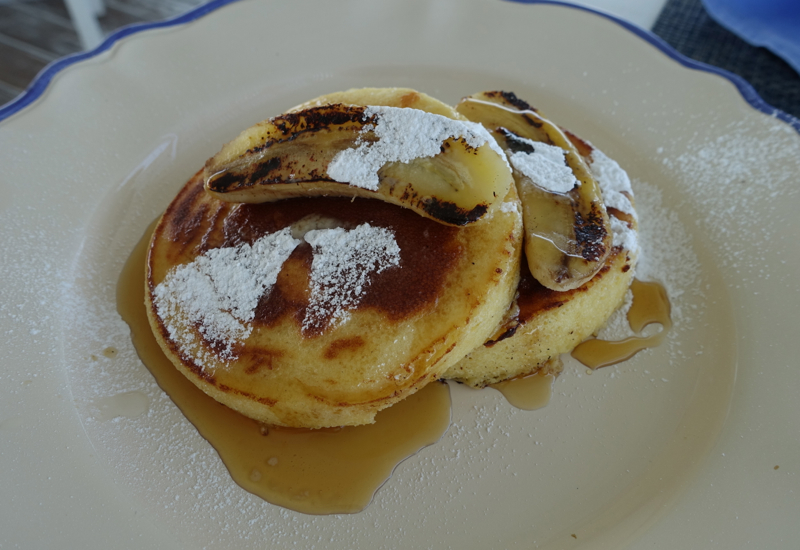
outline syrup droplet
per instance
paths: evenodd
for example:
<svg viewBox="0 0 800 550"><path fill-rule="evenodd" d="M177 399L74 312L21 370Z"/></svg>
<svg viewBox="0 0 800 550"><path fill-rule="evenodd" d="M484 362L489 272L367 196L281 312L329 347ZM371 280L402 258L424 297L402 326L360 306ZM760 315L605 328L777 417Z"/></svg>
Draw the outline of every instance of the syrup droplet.
<svg viewBox="0 0 800 550"><path fill-rule="evenodd" d="M489 386L501 392L506 399L512 406L524 410L536 410L545 407L549 402L552 392L553 385L555 380L555 375L539 371L533 374L504 381Z"/></svg>
<svg viewBox="0 0 800 550"><path fill-rule="evenodd" d="M245 489L271 503L308 514L354 513L366 508L376 491L390 476L396 465L421 449L438 441L450 424L450 403L449 386L433 382L403 401L379 413L373 425L319 430L288 429L264 426L220 404L205 394L179 373L157 344L148 322L144 302L145 260L153 224L133 251L121 274L117 289L118 312L131 328L133 342L141 359L159 384L206 440L216 449L234 481Z"/></svg>
<svg viewBox="0 0 800 550"><path fill-rule="evenodd" d="M650 324L658 323L663 327L660 331L649 336L636 336L617 341L609 341L597 339L586 340L575 348L572 353L573 357L591 369L595 369L616 364L632 357L641 350L657 346L661 344L672 325L670 315L670 304L665 289L659 283L634 280L631 286L633 297L633 302L628 313L628 320L631 328L634 332L639 333Z"/></svg>

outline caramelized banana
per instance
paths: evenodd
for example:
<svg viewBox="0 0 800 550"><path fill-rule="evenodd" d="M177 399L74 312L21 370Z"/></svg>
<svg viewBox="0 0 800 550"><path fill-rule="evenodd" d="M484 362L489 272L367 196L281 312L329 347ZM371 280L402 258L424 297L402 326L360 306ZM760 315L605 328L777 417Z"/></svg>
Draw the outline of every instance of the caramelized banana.
<svg viewBox="0 0 800 550"><path fill-rule="evenodd" d="M525 249L531 273L545 287L558 291L566 291L582 286L602 268L611 250L610 223L599 188L582 157L564 132L511 92L488 91L464 98L455 109L468 119L482 124L495 135L498 142L508 155L522 203L525 232Z"/></svg>
<svg viewBox="0 0 800 550"><path fill-rule="evenodd" d="M376 198L411 209L424 216L449 225L465 225L480 219L495 201L502 200L507 194L513 178L505 156L490 133L479 124L445 117L416 109L333 104L312 107L273 118L253 126L229 143L206 163L204 177L205 189L220 199L230 202L260 203L301 196L356 196Z"/></svg>

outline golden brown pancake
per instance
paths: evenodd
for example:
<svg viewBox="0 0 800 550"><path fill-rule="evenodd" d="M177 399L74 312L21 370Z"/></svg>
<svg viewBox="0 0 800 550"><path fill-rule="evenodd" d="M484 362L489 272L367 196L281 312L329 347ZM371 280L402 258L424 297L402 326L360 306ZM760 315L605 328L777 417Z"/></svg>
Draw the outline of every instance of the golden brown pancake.
<svg viewBox="0 0 800 550"><path fill-rule="evenodd" d="M561 362L557 360L561 354L570 352L581 342L602 328L613 312L621 306L634 276L634 269L638 251L635 235L637 224L630 187L607 180L623 177L619 166L589 144L569 133L570 138L589 162L604 192L613 227L618 234L610 256L601 270L589 281L576 289L560 292L546 288L532 277L524 255L521 264L521 276L516 299L494 336L445 372L445 377L479 388L502 381L534 373L540 370L556 374L561 371Z"/></svg>
<svg viewBox="0 0 800 550"><path fill-rule="evenodd" d="M533 279L523 260L518 296L512 314L493 337L445 372L445 378L459 381L477 388L536 372L543 368L560 372L560 364L551 360L571 351L581 342L602 328L609 317L622 303L633 276L633 257L627 250L615 249L604 267L587 283L576 289L560 292L548 289Z"/></svg>
<svg viewBox="0 0 800 550"><path fill-rule="evenodd" d="M200 172L187 183L163 215L153 235L147 263L146 304L151 325L164 352L185 376L213 398L245 415L271 425L313 428L371 423L376 413L442 376L449 367L491 336L513 299L519 276L521 221L519 204L513 185L504 202L497 202L481 220L463 228L443 225L396 206L373 199L299 198L263 204L238 204L220 201L204 191ZM383 104L407 102L415 96L405 92L386 94ZM274 282L265 275L277 271Z"/></svg>

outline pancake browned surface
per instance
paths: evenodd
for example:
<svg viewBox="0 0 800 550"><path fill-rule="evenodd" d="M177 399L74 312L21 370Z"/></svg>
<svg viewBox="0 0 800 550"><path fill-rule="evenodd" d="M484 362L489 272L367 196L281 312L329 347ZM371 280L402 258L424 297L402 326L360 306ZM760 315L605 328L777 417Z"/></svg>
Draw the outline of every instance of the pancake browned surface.
<svg viewBox="0 0 800 550"><path fill-rule="evenodd" d="M540 371L557 373L561 371L560 355L571 351L581 342L602 328L612 313L621 306L633 278L638 249L636 235L637 223L629 180L618 164L587 143L570 134L570 138L587 161L603 191L605 205L609 212L614 238L611 254L599 272L585 284L575 289L561 292L547 289L532 277L524 257L521 263L521 278L515 303L494 336L448 370L444 376L476 387L480 387Z"/></svg>
<svg viewBox="0 0 800 550"><path fill-rule="evenodd" d="M147 268L146 296L149 319L162 349L182 373L207 394L248 416L270 424L311 428L369 423L377 412L440 377L454 363L489 337L509 307L518 282L521 232L520 209L514 188L479 221L462 228L447 226L424 218L407 209L370 199L300 198L261 204L239 204L220 201L204 191L200 173L186 184L160 220L152 239ZM256 281L245 297L238 277L264 271L258 251L278 259L275 283ZM346 266L345 273L327 270L328 279L315 279L322 269L317 265L338 254ZM252 311L241 311L246 297L252 304ZM387 95L401 101L409 91Z"/></svg>

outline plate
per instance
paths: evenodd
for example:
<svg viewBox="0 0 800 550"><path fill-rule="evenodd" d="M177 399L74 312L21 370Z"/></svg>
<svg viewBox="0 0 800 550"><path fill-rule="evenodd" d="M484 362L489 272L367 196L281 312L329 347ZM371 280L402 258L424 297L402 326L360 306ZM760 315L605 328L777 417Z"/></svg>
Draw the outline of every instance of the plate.
<svg viewBox="0 0 800 550"><path fill-rule="evenodd" d="M48 70L23 99L0 112L1 203L0 374L0 491L4 495L0 523L0 547L164 548L403 547L454 548L780 548L800 539L800 451L796 332L800 302L796 274L800 272L799 209L800 139L797 122L762 103L746 83L680 57L647 32L589 10L550 3L463 1L373 3L363 0L321 4L309 1L216 3L144 32L123 31L91 54ZM401 464L364 512L345 516L306 516L267 504L234 485L217 456L156 385L131 348L127 327L115 313L115 281L133 246L187 178L240 129L323 92L368 85L415 87L450 103L481 89L510 89L618 160L634 179L646 252L638 276L660 280L670 292L675 325L664 345L617 366L592 373L569 360L547 408L527 413L509 406L498 392L453 387L453 423L444 438Z"/></svg>

